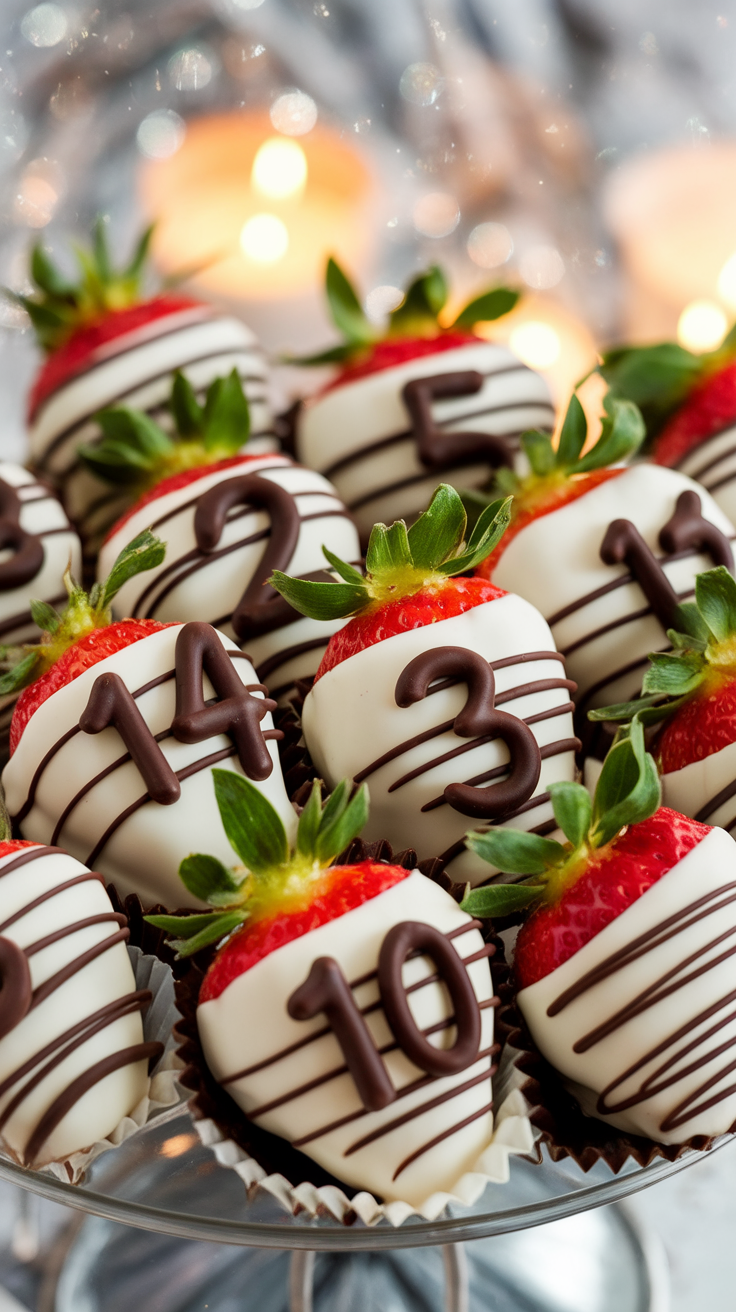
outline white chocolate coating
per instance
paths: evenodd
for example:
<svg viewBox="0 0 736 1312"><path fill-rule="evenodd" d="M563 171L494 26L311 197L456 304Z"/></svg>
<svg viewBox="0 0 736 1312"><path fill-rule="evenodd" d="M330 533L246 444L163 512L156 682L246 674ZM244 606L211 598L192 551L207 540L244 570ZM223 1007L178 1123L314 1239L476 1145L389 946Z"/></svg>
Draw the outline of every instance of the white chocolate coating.
<svg viewBox="0 0 736 1312"><path fill-rule="evenodd" d="M481 1010L481 1057L463 1070L450 1076L435 1077L376 1112L365 1111L350 1073L339 1073L345 1058L332 1031L282 1057L283 1050L325 1027L322 1013L307 1021L292 1020L285 1008L290 994L307 978L314 960L325 955L337 961L349 982L375 971L382 942L389 928L406 920L429 924L445 934L466 924L471 927L451 942L464 959L483 951L482 935L448 894L416 871L404 880L355 909L274 951L227 987L219 997L200 1005L196 1017L206 1060L216 1078L222 1080L256 1064L262 1068L225 1086L246 1113L279 1100L280 1105L254 1118L258 1125L293 1142L315 1135L299 1147L340 1179L392 1199L404 1199L416 1205L438 1190L448 1190L473 1164L492 1137L491 1084L493 1009L487 1006ZM420 1030L444 1021L452 1012L445 986L433 981L409 995L409 1006ZM383 1055L389 1077L398 1092L424 1074L399 1048ZM482 955L466 967L478 1002L488 1004L494 992L487 957ZM378 1047L389 1044L393 1037L381 1006L364 1018ZM433 974L436 968L426 955L408 959L402 974L406 985ZM364 1009L380 997L375 977L354 988L357 1004ZM431 1035L429 1041L438 1049L455 1042L454 1026ZM393 1179L401 1162L426 1145L427 1149ZM381 1131L371 1142L346 1156L352 1144ZM317 1136L315 1132L345 1117L352 1119ZM437 1106L430 1105L453 1088L459 1092ZM309 1091L300 1088L316 1079L321 1081ZM470 1123L452 1132L471 1116Z"/></svg>
<svg viewBox="0 0 736 1312"><path fill-rule="evenodd" d="M0 643L11 646L37 641L40 634L31 617L29 602L31 598L43 600L58 606L67 601L62 579L71 559L72 574L79 579L81 570L81 549L78 536L72 527L60 502L53 492L22 466L3 461L0 465L0 479L14 489L21 504L19 523L24 531L40 538L44 549L44 559L40 570L30 582L20 587L0 590ZM0 549L0 564L12 557L11 549Z"/></svg>
<svg viewBox="0 0 736 1312"><path fill-rule="evenodd" d="M140 1009L121 1015L115 1004L136 992L135 980L123 937L95 955L45 997L0 1042L0 1121L25 1085L28 1090L2 1124L1 1136L13 1154L25 1164L25 1147L42 1117L68 1086L99 1062L144 1042ZM3 936L26 950L51 934L69 931L52 944L27 954L34 991L106 940L118 937L120 930L103 884L83 867L67 853L38 848L38 855L5 873L24 852L12 852L0 858L0 926ZM61 1160L107 1136L144 1096L147 1086L148 1057L107 1074L71 1105L40 1149L33 1165ZM98 1014L108 1007L113 1019L85 1038L84 1033L105 1017ZM74 929L81 921L107 916L103 920ZM73 1046L75 1028L79 1028L82 1042ZM84 881L63 889L63 884L81 877ZM28 1063L28 1070L17 1079L13 1075ZM41 1073L43 1077L33 1088L33 1081Z"/></svg>
<svg viewBox="0 0 736 1312"><path fill-rule="evenodd" d="M195 514L200 497L214 485L249 474L260 475L291 493L302 523L294 555L284 567L286 573L300 576L328 567L321 548L323 543L342 558L357 565L361 557L357 530L333 486L322 475L295 464L287 456L243 456L240 464L207 471L199 479L148 504L129 517L102 546L98 564L98 579L107 577L119 552L148 526L168 543L164 564L128 580L114 601L115 615L153 618L162 622L198 620L209 622L234 638L230 618L261 561L272 529L268 511L237 506L230 513L216 550L208 555L198 550L194 529ZM331 634L343 626L344 620L323 623L295 614L292 623L241 643L255 665L259 680L267 684L277 698L286 698L293 690L294 680L315 674Z"/></svg>
<svg viewBox="0 0 736 1312"><path fill-rule="evenodd" d="M574 779L575 744L564 663L558 658L548 625L530 603L511 594L425 627L392 636L350 657L321 677L306 698L303 711L304 736L318 772L332 788L341 778L361 776L371 764L406 743L408 747L365 775L371 798L370 818L362 836L368 841L386 837L395 849L414 848L421 859L449 852L469 830L483 825L444 803L424 812L423 806L441 796L447 784L472 780L509 760L508 747L497 738L443 761L443 757L473 740L459 739L450 728L413 745L408 741L454 718L467 700L466 685L449 686L404 709L395 704L395 687L400 674L415 656L430 649L453 646L476 651L491 663L518 655L519 661L495 671L497 700L522 684L552 681L552 688L520 690L519 695L500 702L502 711L526 719L540 717L530 726L539 746L548 749L534 796L537 801L503 823L527 829L548 828L555 824L546 790L551 782ZM464 849L449 865L453 880L483 883L492 873L492 867ZM526 653L540 653L540 659L524 661ZM397 783L415 770L416 777Z"/></svg>
<svg viewBox="0 0 736 1312"><path fill-rule="evenodd" d="M717 825L732 834L736 825L736 741L714 753L677 770L661 775L663 804L708 824Z"/></svg>
<svg viewBox="0 0 736 1312"><path fill-rule="evenodd" d="M481 390L475 394L432 402L432 415L444 431L475 431L508 437L512 449L518 449L519 435L530 426L551 430L554 425L554 411L546 381L504 347L480 340L418 358L342 384L307 401L297 416L296 451L303 462L328 476L355 517L362 536L367 538L375 521L390 523L398 518L413 519L426 507L438 483L444 481L470 488L482 487L489 478L489 463L481 459L464 467L450 467L428 471L418 457L409 415L400 393L408 381L454 371L477 371L485 376Z"/></svg>
<svg viewBox="0 0 736 1312"><path fill-rule="evenodd" d="M701 443L678 462L676 468L696 481L709 491L718 505L732 521L736 523L736 427L732 425Z"/></svg>
<svg viewBox="0 0 736 1312"><path fill-rule="evenodd" d="M678 496L689 488L699 493L702 516L716 525L730 540L736 536L733 525L705 490L678 472L643 462L629 468L570 503L531 522L510 541L493 574L493 581L502 587L519 592L540 609L550 623L556 645L565 656L569 674L578 684L577 702L587 708L627 701L639 694L650 651L669 649L665 632L650 607L639 584L632 579L625 564L606 565L600 558L600 547L609 524L620 517L631 521L654 553L680 600L692 597L696 575L713 567L712 559L696 551L669 560L663 556L657 535L673 514ZM600 595L592 595L618 579L623 583ZM569 608L574 608L560 619L554 618Z"/></svg>
<svg viewBox="0 0 736 1312"><path fill-rule="evenodd" d="M273 420L266 392L267 375L265 362L253 332L237 319L215 314L204 304L175 312L116 338L94 353L90 367L58 388L39 405L32 419L29 436L34 461L63 492L66 507L85 540L96 541L124 510L127 500L120 492L95 478L78 460L77 447L98 441L101 433L93 417L100 408L120 405L142 410L168 429L171 425L168 406L174 369L182 369L201 399L209 383L237 368L251 408L251 450L276 448Z"/></svg>
<svg viewBox="0 0 736 1312"><path fill-rule="evenodd" d="M697 1135L718 1135L728 1130L736 1120L736 1090L733 1079L733 1064L736 1053L736 1014L733 1003L736 932L736 842L721 829L712 829L702 841L618 917L551 974L519 992L517 1001L539 1050L565 1078L587 1112L619 1128L664 1143L681 1143ZM630 948L643 935L642 949L550 1017L546 1011L563 993L617 952ZM631 1006L631 1012L582 1052L574 1052L572 1046ZM617 1110L603 1115L596 1102L607 1089L605 1106ZM633 1006L647 990L651 991L636 1012ZM619 1105L632 1098L634 1104L627 1108Z"/></svg>
<svg viewBox="0 0 736 1312"><path fill-rule="evenodd" d="M181 781L180 800L166 807L150 800L137 766L128 758L118 731L112 726L93 736L77 729L97 677L109 671L119 674L131 694L164 676L163 680L136 698L137 706L154 736L169 730L175 713L175 644L181 625L171 625L107 657L55 692L32 716L2 776L9 812L16 817L27 804L35 775L32 805L19 824L23 836L41 842L60 843L87 865L94 855L94 867L114 882L122 896L135 891L147 905L159 901L172 908L195 903L177 877L181 859L195 852L212 853L229 867L234 861L217 809L211 773L213 766L243 773L230 738L223 734L190 745L166 735L158 745L175 773L201 762L201 767ZM290 835L295 831L296 817L285 790L275 741L266 742L274 767L269 777L257 785L280 814ZM251 663L239 653L233 664L245 686L258 684ZM239 650L225 635L218 635L226 650ZM215 694L207 677L203 681L205 699ZM259 724L264 732L273 728L269 713ZM121 820L128 807L137 808ZM99 846L112 825L109 838ZM56 751L42 764L55 745Z"/></svg>

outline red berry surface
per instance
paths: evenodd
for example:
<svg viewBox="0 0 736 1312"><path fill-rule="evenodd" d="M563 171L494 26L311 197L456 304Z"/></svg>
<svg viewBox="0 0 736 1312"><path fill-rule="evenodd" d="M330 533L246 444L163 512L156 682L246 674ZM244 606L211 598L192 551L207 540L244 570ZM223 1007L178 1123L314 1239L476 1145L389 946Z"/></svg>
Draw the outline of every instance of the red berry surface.
<svg viewBox="0 0 736 1312"><path fill-rule="evenodd" d="M712 435L736 422L736 361L709 376L692 390L686 399L663 428L656 441L653 454L656 462L673 468L693 449Z"/></svg>
<svg viewBox="0 0 736 1312"><path fill-rule="evenodd" d="M339 387L383 370L398 366L410 360L447 351L470 344L477 344L483 340L472 334L453 332L438 332L437 336L429 337L386 338L367 348L354 361L345 364L338 375L319 391L320 396Z"/></svg>
<svg viewBox="0 0 736 1312"><path fill-rule="evenodd" d="M95 353L102 347L161 318L189 309L200 307L203 303L186 296L165 295L109 313L100 319L77 329L71 337L49 355L39 371L29 397L29 419L32 420L38 407L53 392L89 366Z"/></svg>
<svg viewBox="0 0 736 1312"><path fill-rule="evenodd" d="M199 999L200 1003L215 999L237 978L273 951L362 905L404 879L411 872L399 867L368 861L349 866L331 867L324 872L324 879L319 882L316 895L306 906L266 916L235 932L218 952L203 981Z"/></svg>
<svg viewBox="0 0 736 1312"><path fill-rule="evenodd" d="M716 679L677 709L665 723L658 736L655 753L658 757L661 773L669 773L713 754L736 741L736 680Z"/></svg>
<svg viewBox="0 0 736 1312"><path fill-rule="evenodd" d="M512 505L512 520L494 551L477 567L476 575L490 580L505 550L517 535L532 522L577 500L601 484L625 472L622 468L606 468L579 475L574 475L558 482L551 482L548 488L540 489L540 493L527 505L520 499L518 512L514 514Z"/></svg>
<svg viewBox="0 0 736 1312"><path fill-rule="evenodd" d="M582 875L568 887L556 902L539 907L522 926L515 946L514 969L519 988L524 988L545 977L566 961L631 905L711 832L712 828L666 808L660 808L652 817L624 830L612 843L594 853Z"/></svg>
<svg viewBox="0 0 736 1312"><path fill-rule="evenodd" d="M484 580L460 577L449 579L440 586L423 590L411 595L376 606L365 613L355 617L331 637L315 678L315 682L334 667L358 652L399 633L419 628L463 613L475 607L507 595L504 590Z"/></svg>
<svg viewBox="0 0 736 1312"><path fill-rule="evenodd" d="M7 840L5 841L0 841L0 859L1 859L21 849L44 845L30 840Z"/></svg>
<svg viewBox="0 0 736 1312"><path fill-rule="evenodd" d="M118 651L170 625L151 620L135 620L130 619L116 622L92 631L70 646L59 658L48 671L20 693L13 714L10 730L10 755L14 752L31 717L52 694L81 675L85 670Z"/></svg>
<svg viewBox="0 0 736 1312"><path fill-rule="evenodd" d="M263 453L254 455L238 454L219 461L202 464L179 472L163 479L136 501L116 522L106 535L105 542L114 536L125 524L129 519L147 505L152 504L167 494L188 486L208 475L215 469L226 469L263 459ZM288 463L287 458L275 456L276 463Z"/></svg>

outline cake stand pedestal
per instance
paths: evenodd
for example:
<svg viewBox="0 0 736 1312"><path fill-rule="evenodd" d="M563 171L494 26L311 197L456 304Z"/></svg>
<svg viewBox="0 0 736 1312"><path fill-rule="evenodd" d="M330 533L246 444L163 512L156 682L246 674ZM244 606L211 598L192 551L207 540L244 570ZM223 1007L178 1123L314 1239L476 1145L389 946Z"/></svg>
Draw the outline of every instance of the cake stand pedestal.
<svg viewBox="0 0 736 1312"><path fill-rule="evenodd" d="M604 1312L668 1312L666 1268L656 1244L627 1212L622 1200L702 1159L690 1152L675 1164L657 1162L645 1169L629 1166L616 1177L601 1164L585 1176L572 1164L512 1159L510 1183L489 1187L474 1208L454 1206L436 1222L412 1219L400 1227L344 1226L329 1218L291 1217L262 1189L249 1199L239 1177L201 1146L186 1111L177 1109L96 1162L83 1185L75 1187L1 1161L0 1174L26 1188L84 1212L71 1227L60 1264L43 1291L39 1312L268 1312Z"/></svg>

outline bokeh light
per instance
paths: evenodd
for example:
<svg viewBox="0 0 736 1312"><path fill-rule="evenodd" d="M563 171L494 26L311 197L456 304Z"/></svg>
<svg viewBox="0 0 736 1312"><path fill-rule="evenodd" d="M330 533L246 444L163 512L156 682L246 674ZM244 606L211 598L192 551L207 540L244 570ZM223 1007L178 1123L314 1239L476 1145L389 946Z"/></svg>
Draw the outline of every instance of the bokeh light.
<svg viewBox="0 0 736 1312"><path fill-rule="evenodd" d="M39 48L53 47L63 40L67 32L68 23L66 15L60 7L53 3L42 3L25 14L21 22L21 31L23 36L33 45Z"/></svg>
<svg viewBox="0 0 736 1312"><path fill-rule="evenodd" d="M270 116L273 127L279 132L288 136L297 136L304 135L313 129L317 120L318 113L316 104L312 98L305 93L295 90L279 96L271 107Z"/></svg>
<svg viewBox="0 0 736 1312"><path fill-rule="evenodd" d="M736 251L724 264L718 276L717 287L718 293L721 298L732 310L736 311Z"/></svg>
<svg viewBox="0 0 736 1312"><path fill-rule="evenodd" d="M404 294L401 288L387 284L378 286L371 290L365 298L365 312L371 322L382 323L389 314L400 305L404 298Z"/></svg>
<svg viewBox="0 0 736 1312"><path fill-rule="evenodd" d="M429 106L435 103L442 91L444 84L444 80L440 70L430 63L415 63L408 66L402 74L399 85L400 94L407 102L422 106Z"/></svg>
<svg viewBox="0 0 736 1312"><path fill-rule="evenodd" d="M510 232L502 223L486 222L475 227L469 235L466 245L467 253L473 261L482 268L496 268L507 262L514 250L514 245Z"/></svg>
<svg viewBox="0 0 736 1312"><path fill-rule="evenodd" d="M428 237L437 238L446 236L454 231L460 220L460 209L456 198L448 192L432 192L419 199L413 209L413 220L416 230Z"/></svg>
<svg viewBox="0 0 736 1312"><path fill-rule="evenodd" d="M264 142L257 151L252 168L251 178L254 188L263 195L275 199L287 198L303 190L307 179L307 158L301 146L293 139L281 137L273 137Z"/></svg>
<svg viewBox="0 0 736 1312"><path fill-rule="evenodd" d="M564 263L559 252L554 246L539 245L528 249L521 257L519 261L519 271L526 284L536 290L547 290L557 285L561 280L565 273Z"/></svg>
<svg viewBox="0 0 736 1312"><path fill-rule="evenodd" d="M170 82L175 89L181 91L198 91L207 86L210 82L216 69L216 61L211 52L195 47L180 50L171 57L168 63L168 73Z"/></svg>
<svg viewBox="0 0 736 1312"><path fill-rule="evenodd" d="M175 154L184 142L186 131L184 120L171 109L154 110L143 119L138 128L136 136L138 147L141 153L151 159L166 159Z"/></svg>
<svg viewBox="0 0 736 1312"><path fill-rule="evenodd" d="M509 340L510 347L526 365L536 369L547 369L559 359L561 351L561 343L559 335L551 325L542 321L531 320L517 325L511 333Z"/></svg>
<svg viewBox="0 0 736 1312"><path fill-rule="evenodd" d="M286 226L278 216L266 213L253 215L243 226L240 236L240 243L243 253L256 264L263 265L275 264L285 256L289 245L289 235Z"/></svg>
<svg viewBox="0 0 736 1312"><path fill-rule="evenodd" d="M717 303L706 299L700 299L692 302L684 308L678 320L677 333L678 341L683 347L697 353L710 350L718 346L724 335L728 325L725 313Z"/></svg>

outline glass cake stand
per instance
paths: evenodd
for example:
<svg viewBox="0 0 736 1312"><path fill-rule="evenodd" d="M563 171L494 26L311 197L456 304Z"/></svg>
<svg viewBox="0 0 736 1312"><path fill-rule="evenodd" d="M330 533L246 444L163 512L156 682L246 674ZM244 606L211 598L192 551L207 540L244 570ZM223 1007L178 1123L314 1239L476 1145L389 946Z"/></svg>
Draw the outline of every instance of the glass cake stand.
<svg viewBox="0 0 736 1312"><path fill-rule="evenodd" d="M668 1312L666 1267L655 1240L628 1214L623 1199L702 1160L702 1154L688 1152L676 1163L656 1162L645 1169L629 1165L615 1176L601 1163L586 1175L569 1161L512 1159L509 1184L489 1187L474 1207L453 1206L434 1223L415 1218L398 1227L343 1226L331 1218L293 1218L262 1190L249 1200L240 1178L200 1144L187 1111L180 1106L95 1162L82 1186L72 1186L1 1160L0 1177L78 1211L41 1298L41 1312L249 1312L460 1312ZM730 1142L730 1135L718 1141L711 1152Z"/></svg>

